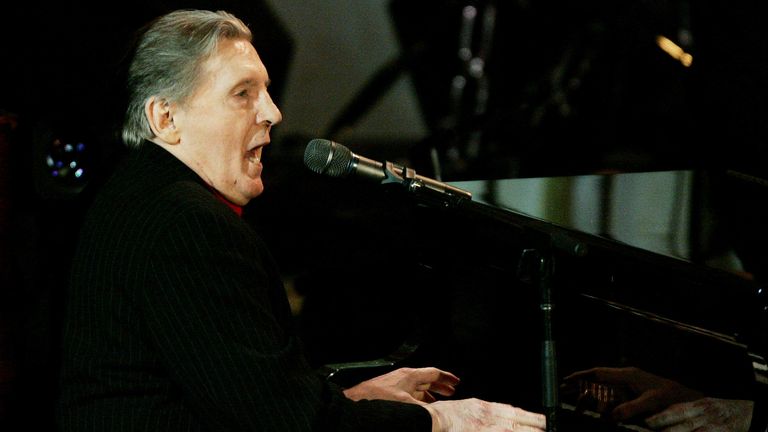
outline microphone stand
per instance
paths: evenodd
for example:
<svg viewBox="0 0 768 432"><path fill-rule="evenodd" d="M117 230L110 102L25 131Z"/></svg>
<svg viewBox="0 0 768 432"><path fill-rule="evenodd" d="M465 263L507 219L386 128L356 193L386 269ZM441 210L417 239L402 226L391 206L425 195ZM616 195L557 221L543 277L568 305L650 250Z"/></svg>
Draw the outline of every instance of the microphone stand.
<svg viewBox="0 0 768 432"><path fill-rule="evenodd" d="M553 313L554 305L552 295L553 257L551 253L543 253L541 249L523 249L521 256L519 272L523 279L533 284L540 291L540 305L542 325L541 364L541 375L542 407L547 420L546 427L546 432L556 432L558 423L557 412L559 405L558 390L559 392L556 350L555 341L553 335Z"/></svg>

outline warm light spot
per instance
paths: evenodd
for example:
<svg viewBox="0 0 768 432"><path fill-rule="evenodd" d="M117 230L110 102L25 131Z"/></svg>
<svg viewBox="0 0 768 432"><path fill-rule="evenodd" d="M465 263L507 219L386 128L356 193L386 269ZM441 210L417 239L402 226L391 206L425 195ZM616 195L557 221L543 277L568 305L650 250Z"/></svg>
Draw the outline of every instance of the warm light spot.
<svg viewBox="0 0 768 432"><path fill-rule="evenodd" d="M656 36L656 42L658 46L672 57L681 62L682 65L686 67L690 67L692 63L692 55L686 52L679 46L669 39L663 36Z"/></svg>

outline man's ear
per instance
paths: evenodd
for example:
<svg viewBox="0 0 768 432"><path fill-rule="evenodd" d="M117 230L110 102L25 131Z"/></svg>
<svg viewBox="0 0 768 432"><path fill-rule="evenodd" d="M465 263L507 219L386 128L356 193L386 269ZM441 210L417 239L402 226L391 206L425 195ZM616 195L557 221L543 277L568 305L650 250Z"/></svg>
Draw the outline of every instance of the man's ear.
<svg viewBox="0 0 768 432"><path fill-rule="evenodd" d="M180 134L174 123L174 105L167 101L166 99L153 96L145 103L145 114L154 135L163 141L169 144L178 144L180 141Z"/></svg>

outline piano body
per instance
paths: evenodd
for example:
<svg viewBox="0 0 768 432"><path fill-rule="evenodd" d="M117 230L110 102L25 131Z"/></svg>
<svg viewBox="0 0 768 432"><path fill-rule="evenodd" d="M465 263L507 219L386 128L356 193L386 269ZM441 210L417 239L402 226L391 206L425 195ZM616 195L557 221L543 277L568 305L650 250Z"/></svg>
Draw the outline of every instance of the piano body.
<svg viewBox="0 0 768 432"><path fill-rule="evenodd" d="M405 343L418 348L401 363L408 366L433 365L452 371L462 379L456 398L471 397L507 402L538 412L565 375L598 366L633 366L673 380L715 397L750 399L764 387L765 299L758 282L750 280L743 268L718 269L693 256L703 236L690 234L701 229L701 178L708 174L694 171L661 171L657 172L460 182L451 184L473 192L472 200L408 192L399 185L384 186L307 174L307 180L272 184L256 211L294 292L303 303L296 315L311 359L316 365L384 358ZM563 418L561 430L583 430L582 416L573 414ZM269 208L279 208L280 226L292 226L289 232L271 230ZM555 361L542 361L543 341L553 341ZM576 402L562 393L556 403L567 412ZM718 262L738 262L731 251L724 251ZM544 316L542 293L547 293L552 315ZM549 385L542 385L542 372L555 370ZM284 190L290 184L301 184L301 190Z"/></svg>

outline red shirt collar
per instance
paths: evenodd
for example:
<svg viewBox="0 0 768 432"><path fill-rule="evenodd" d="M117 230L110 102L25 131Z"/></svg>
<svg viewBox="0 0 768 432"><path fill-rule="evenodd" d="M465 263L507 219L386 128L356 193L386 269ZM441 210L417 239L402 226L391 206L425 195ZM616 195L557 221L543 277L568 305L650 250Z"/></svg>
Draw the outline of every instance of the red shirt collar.
<svg viewBox="0 0 768 432"><path fill-rule="evenodd" d="M231 202L218 191L212 188L210 188L213 192L217 199L224 203L231 209L240 217L242 217L243 207Z"/></svg>

